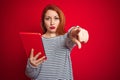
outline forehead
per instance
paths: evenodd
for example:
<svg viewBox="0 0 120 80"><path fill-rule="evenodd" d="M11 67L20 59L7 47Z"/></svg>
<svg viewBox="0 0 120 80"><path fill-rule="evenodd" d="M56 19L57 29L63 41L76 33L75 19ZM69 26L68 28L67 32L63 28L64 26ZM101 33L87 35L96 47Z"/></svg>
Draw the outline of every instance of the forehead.
<svg viewBox="0 0 120 80"><path fill-rule="evenodd" d="M56 11L52 10L47 10L47 13L46 11L45 16L52 16L50 17L54 16L58 16L58 13Z"/></svg>

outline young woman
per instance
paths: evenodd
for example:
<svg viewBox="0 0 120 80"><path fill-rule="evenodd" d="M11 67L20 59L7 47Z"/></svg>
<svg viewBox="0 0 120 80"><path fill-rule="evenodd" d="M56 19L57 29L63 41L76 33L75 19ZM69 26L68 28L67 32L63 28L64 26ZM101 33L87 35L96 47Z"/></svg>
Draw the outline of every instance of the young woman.
<svg viewBox="0 0 120 80"><path fill-rule="evenodd" d="M84 29L78 26L77 27L73 27L66 33L65 34L64 28L65 22L65 18L63 13L57 6L53 5L49 5L44 8L41 21L43 32L42 39L43 43L47 58L47 60L45 60L45 56L41 58L38 58L41 53L40 52L36 55L34 56L33 57L34 49L31 50L30 59L29 57L26 69L26 75L30 78L34 80L73 80L72 68L70 54L71 49L73 48L76 43L78 46L78 48L81 48L81 43L86 43L88 41L89 35L88 37L88 32Z"/></svg>

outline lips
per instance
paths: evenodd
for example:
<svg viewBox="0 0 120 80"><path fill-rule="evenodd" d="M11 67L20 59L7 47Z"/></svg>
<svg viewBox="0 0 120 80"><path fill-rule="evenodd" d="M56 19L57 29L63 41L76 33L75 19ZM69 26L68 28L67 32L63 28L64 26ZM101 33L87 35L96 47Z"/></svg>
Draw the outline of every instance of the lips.
<svg viewBox="0 0 120 80"><path fill-rule="evenodd" d="M55 27L53 26L51 26L50 29L55 29Z"/></svg>

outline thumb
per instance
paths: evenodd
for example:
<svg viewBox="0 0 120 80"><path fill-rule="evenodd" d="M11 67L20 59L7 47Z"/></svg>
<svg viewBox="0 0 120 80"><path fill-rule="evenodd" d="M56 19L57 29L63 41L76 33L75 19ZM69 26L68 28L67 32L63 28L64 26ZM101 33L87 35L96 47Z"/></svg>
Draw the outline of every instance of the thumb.
<svg viewBox="0 0 120 80"><path fill-rule="evenodd" d="M73 32L76 36L81 30L80 28L76 27Z"/></svg>
<svg viewBox="0 0 120 80"><path fill-rule="evenodd" d="M34 55L33 52L34 54L34 49L32 48L31 50L30 57L31 59Z"/></svg>

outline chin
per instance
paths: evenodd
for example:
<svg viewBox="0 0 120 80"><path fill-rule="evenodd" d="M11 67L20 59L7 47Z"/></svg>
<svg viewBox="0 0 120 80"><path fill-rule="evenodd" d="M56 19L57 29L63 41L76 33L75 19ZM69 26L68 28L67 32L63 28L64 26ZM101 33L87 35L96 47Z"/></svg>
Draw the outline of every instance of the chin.
<svg viewBox="0 0 120 80"><path fill-rule="evenodd" d="M49 31L52 33L56 33L56 31Z"/></svg>
<svg viewBox="0 0 120 80"><path fill-rule="evenodd" d="M54 33L57 31L55 30L49 30L49 32Z"/></svg>

